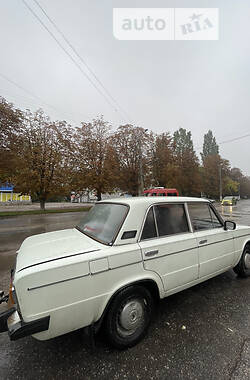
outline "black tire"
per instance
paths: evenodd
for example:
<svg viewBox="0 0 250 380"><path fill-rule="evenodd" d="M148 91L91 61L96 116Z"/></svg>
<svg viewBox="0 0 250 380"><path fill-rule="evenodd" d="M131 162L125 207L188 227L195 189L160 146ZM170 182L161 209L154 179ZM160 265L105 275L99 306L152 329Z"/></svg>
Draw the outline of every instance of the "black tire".
<svg viewBox="0 0 250 380"><path fill-rule="evenodd" d="M250 276L250 246L249 244L245 247L240 260L238 264L233 268L235 272L236 273L241 277L246 277Z"/></svg>
<svg viewBox="0 0 250 380"><path fill-rule="evenodd" d="M122 290L116 295L108 309L104 325L105 333L111 345L119 349L123 349L134 346L137 343L144 337L151 321L153 306L152 294L145 288L136 284L135 286L130 286Z"/></svg>

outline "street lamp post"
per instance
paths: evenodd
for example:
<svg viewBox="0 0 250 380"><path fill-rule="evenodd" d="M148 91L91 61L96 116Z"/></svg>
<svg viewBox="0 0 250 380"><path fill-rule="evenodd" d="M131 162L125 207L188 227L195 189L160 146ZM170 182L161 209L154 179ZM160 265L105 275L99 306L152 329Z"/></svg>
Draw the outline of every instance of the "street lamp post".
<svg viewBox="0 0 250 380"><path fill-rule="evenodd" d="M142 148L143 146L142 137L139 144L139 176L139 195L143 196L144 186L143 172L142 157ZM149 130L147 129L143 130L146 132Z"/></svg>
<svg viewBox="0 0 250 380"><path fill-rule="evenodd" d="M222 200L222 178L221 167L221 163L219 163L219 189L220 203Z"/></svg>

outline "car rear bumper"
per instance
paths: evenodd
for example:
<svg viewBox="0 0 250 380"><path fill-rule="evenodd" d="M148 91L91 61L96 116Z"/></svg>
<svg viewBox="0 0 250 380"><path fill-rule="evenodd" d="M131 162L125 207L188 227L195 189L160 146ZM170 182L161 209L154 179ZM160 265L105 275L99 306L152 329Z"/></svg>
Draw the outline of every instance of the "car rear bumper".
<svg viewBox="0 0 250 380"><path fill-rule="evenodd" d="M3 332L8 331L8 327L7 322L8 318L16 311L16 309L15 307L11 307L10 309L5 310L5 311L0 313L0 332Z"/></svg>
<svg viewBox="0 0 250 380"><path fill-rule="evenodd" d="M11 307L13 308L8 309L0 314L0 332L8 331L9 336L11 340L15 340L44 331L49 330L50 315L43 318L28 322L24 322L20 317L15 307Z"/></svg>

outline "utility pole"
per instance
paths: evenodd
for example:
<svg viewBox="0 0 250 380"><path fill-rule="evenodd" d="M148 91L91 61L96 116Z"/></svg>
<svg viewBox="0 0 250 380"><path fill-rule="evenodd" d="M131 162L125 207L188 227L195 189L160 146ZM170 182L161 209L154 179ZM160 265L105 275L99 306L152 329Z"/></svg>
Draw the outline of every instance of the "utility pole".
<svg viewBox="0 0 250 380"><path fill-rule="evenodd" d="M221 167L221 163L219 163L219 189L220 199L220 203L222 200L222 178Z"/></svg>
<svg viewBox="0 0 250 380"><path fill-rule="evenodd" d="M143 176L142 159L142 152L141 141L140 143L140 152L139 169L139 196L142 196L143 194L144 185L143 180Z"/></svg>
<svg viewBox="0 0 250 380"><path fill-rule="evenodd" d="M141 196L143 195L144 187L143 171L142 158L142 150L143 146L142 137L139 143L139 175L139 195ZM143 130L146 132L149 130L147 129Z"/></svg>

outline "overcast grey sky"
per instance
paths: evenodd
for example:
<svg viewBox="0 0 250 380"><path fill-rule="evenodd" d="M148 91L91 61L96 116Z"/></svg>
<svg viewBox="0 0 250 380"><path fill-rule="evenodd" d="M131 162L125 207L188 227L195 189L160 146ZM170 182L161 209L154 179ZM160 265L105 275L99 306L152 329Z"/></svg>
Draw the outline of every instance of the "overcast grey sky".
<svg viewBox="0 0 250 380"><path fill-rule="evenodd" d="M250 115L250 61L249 34L250 2L245 0L162 1L134 0L39 0L41 5L67 37L116 100L136 124L159 133L168 131L172 133L180 127L191 130L197 154L201 150L204 134L211 128L218 143L250 133L249 123ZM111 122L114 128L130 120L110 106L85 77L80 72L20 0L0 0L1 51L0 72L44 101L33 98L4 79L0 76L0 94L20 108L29 108L33 110L41 107L54 119L64 119L70 122L88 121L98 115L103 114L105 119ZM218 7L220 12L220 41L119 41L114 38L112 26L112 7L198 7ZM240 167L244 173L250 175L250 136L237 141L220 145L220 152L223 157L230 160L232 166ZM58 34L48 22L33 0L25 0L63 44L69 50Z"/></svg>

